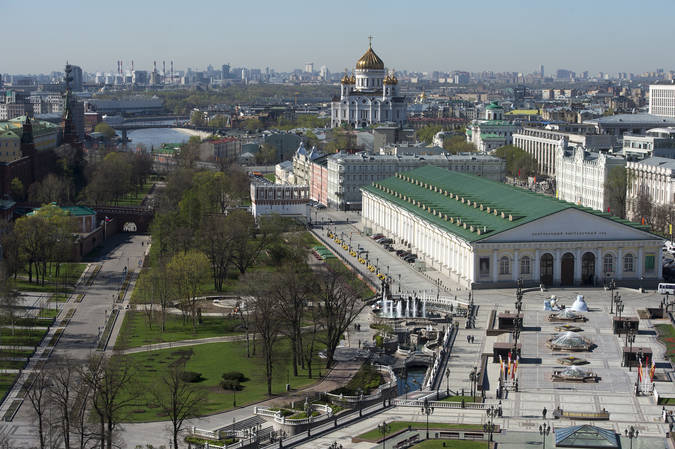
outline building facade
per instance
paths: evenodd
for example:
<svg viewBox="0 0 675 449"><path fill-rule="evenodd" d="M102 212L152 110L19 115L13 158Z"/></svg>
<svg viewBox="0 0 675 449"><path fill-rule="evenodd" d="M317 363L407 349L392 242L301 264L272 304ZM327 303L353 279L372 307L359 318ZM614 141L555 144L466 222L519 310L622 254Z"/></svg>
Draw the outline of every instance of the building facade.
<svg viewBox="0 0 675 449"><path fill-rule="evenodd" d="M609 150L612 146L612 136L596 134L595 127L579 125L573 129L552 127L543 128L525 127L513 134L513 145L531 154L538 163L538 172L554 178L556 172L556 150L562 139L569 143L592 151Z"/></svg>
<svg viewBox="0 0 675 449"><path fill-rule="evenodd" d="M643 159L651 157L658 157L675 158L675 127L667 127L665 128L656 128L648 130L645 135L628 134L624 134L623 141L623 155L628 158L635 159Z"/></svg>
<svg viewBox="0 0 675 449"><path fill-rule="evenodd" d="M355 74L349 76L346 72L341 81L341 90L340 97L334 97L331 106L331 127L337 127L347 125L353 128L361 128L380 123L392 123L400 127L407 122L407 113L405 97L399 95L397 77L393 74L387 74L383 62L370 46L364 54L356 63Z"/></svg>
<svg viewBox="0 0 675 449"><path fill-rule="evenodd" d="M453 173L450 177L444 169L427 166L380 181L363 188L362 222L366 232L380 232L407 246L428 264L445 273L462 285L473 288L487 288L515 286L520 278L528 285L599 285L610 277L620 284L638 285L643 279L654 285L661 277L661 251L663 239L648 232L646 227L526 190L462 173Z"/></svg>
<svg viewBox="0 0 675 449"><path fill-rule="evenodd" d="M292 216L304 219L308 217L309 186L298 186L275 184L267 182L252 182L250 187L251 203L251 209L253 216L257 219L260 215L277 214L284 216Z"/></svg>
<svg viewBox="0 0 675 449"><path fill-rule="evenodd" d="M483 120L473 120L466 128L466 134L467 142L473 143L480 152L489 152L503 146L512 144L513 140L513 134L522 127L510 121L504 120L504 109L497 102L493 102L485 108Z"/></svg>
<svg viewBox="0 0 675 449"><path fill-rule="evenodd" d="M20 142L20 137L12 131L8 130L4 131L0 131L0 162L10 162L22 157Z"/></svg>
<svg viewBox="0 0 675 449"><path fill-rule="evenodd" d="M615 167L623 167L627 164L624 158L601 153L585 151L582 147L568 148L564 139L556 150L556 169L555 174L557 194L559 199L601 211L609 211L609 199L606 184L609 173Z"/></svg>
<svg viewBox="0 0 675 449"><path fill-rule="evenodd" d="M444 168L448 170L469 173L497 181L503 181L505 174L505 163L502 159L492 156L469 153L455 155L399 156L374 155L366 153L349 154L340 153L327 157L327 206L343 210L361 210L361 187L390 176L397 172L412 170L421 166L430 165Z"/></svg>
<svg viewBox="0 0 675 449"><path fill-rule="evenodd" d="M635 161L627 162L626 167L629 175L628 179L630 180L627 191L627 214L632 219L636 218L637 212L636 201L639 195L644 193L648 194L652 206L671 206L675 204L675 159L656 157L652 157L639 161Z"/></svg>
<svg viewBox="0 0 675 449"><path fill-rule="evenodd" d="M658 116L663 116L673 118L675 118L675 84L671 84L667 85L649 85L649 113Z"/></svg>

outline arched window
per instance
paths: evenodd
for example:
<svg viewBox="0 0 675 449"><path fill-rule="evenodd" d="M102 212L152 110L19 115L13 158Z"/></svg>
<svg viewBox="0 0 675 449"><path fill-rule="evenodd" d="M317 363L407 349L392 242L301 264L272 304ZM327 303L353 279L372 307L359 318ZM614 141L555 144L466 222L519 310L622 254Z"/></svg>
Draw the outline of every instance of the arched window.
<svg viewBox="0 0 675 449"><path fill-rule="evenodd" d="M623 261L623 266L624 272L633 272L634 270L634 259L632 254L629 253L624 256Z"/></svg>
<svg viewBox="0 0 675 449"><path fill-rule="evenodd" d="M610 254L605 254L603 259L603 263L604 273L613 273L614 271L613 260L613 256Z"/></svg>
<svg viewBox="0 0 675 449"><path fill-rule="evenodd" d="M507 256L503 256L500 260L499 266L500 270L500 275L505 275L510 273L510 262L508 257Z"/></svg>
<svg viewBox="0 0 675 449"><path fill-rule="evenodd" d="M525 256L521 258L520 263L520 273L522 274L529 275L530 273L530 258L527 256Z"/></svg>

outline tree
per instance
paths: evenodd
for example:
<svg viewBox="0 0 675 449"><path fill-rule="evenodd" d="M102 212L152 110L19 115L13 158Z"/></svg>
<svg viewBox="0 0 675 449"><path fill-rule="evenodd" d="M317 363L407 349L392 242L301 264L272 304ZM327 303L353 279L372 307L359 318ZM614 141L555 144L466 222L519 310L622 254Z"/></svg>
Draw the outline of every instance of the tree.
<svg viewBox="0 0 675 449"><path fill-rule="evenodd" d="M244 121L244 128L249 131L256 131L263 128L263 124L260 120L256 118L257 119L248 119Z"/></svg>
<svg viewBox="0 0 675 449"><path fill-rule="evenodd" d="M167 272L172 282L177 295L181 300L184 313L188 310L192 320L193 331L196 332L197 324L197 301L202 288L202 284L207 280L210 268L209 261L206 255L199 251L191 250L185 253L176 253L167 266Z"/></svg>
<svg viewBox="0 0 675 449"><path fill-rule="evenodd" d="M193 168L195 163L195 162L199 160L200 144L201 146L200 140L198 136L191 136L187 143L181 144L180 149L176 155L176 160L179 166L186 168Z"/></svg>
<svg viewBox="0 0 675 449"><path fill-rule="evenodd" d="M227 216L219 215L211 215L204 217L200 230L200 246L210 261L215 291L222 291L232 263L231 244L234 237L229 227L227 226L228 220Z"/></svg>
<svg viewBox="0 0 675 449"><path fill-rule="evenodd" d="M347 281L342 273L328 267L321 272L319 284L320 293L318 306L321 310L322 324L326 331L326 338L325 336L327 359L326 367L330 367L333 361L335 351L344 334L363 308L363 304L357 292Z"/></svg>
<svg viewBox="0 0 675 449"><path fill-rule="evenodd" d="M648 190L644 189L640 189L637 196L634 200L634 208L635 214L637 219L640 220L644 219L646 222L651 223L652 213L652 200Z"/></svg>
<svg viewBox="0 0 675 449"><path fill-rule="evenodd" d="M451 153L454 154L465 152L476 152L477 150L476 146L473 143L467 142L464 130L457 130L457 133L445 138L443 141L443 149Z"/></svg>
<svg viewBox="0 0 675 449"><path fill-rule="evenodd" d="M255 330L261 341L262 355L265 362L265 374L267 385L267 392L270 397L272 394L273 356L277 339L282 326L282 322L278 317L278 304L277 300L274 296L274 290L276 287L272 281L271 274L257 273L249 273L245 282L252 297L250 304L251 309L249 313L253 313L253 322Z"/></svg>
<svg viewBox="0 0 675 449"><path fill-rule="evenodd" d="M0 282L0 311L2 311L3 318L5 318L10 325L11 329L11 335L15 335L15 325L18 317L17 313L21 311L20 308L22 301L19 295L19 292L11 288L10 287L8 281L3 274L3 278Z"/></svg>
<svg viewBox="0 0 675 449"><path fill-rule="evenodd" d="M190 115L190 123L194 126L198 127L202 127L206 126L206 122L205 113L202 112L198 110L193 110Z"/></svg>
<svg viewBox="0 0 675 449"><path fill-rule="evenodd" d="M167 310L172 304L175 297L175 291L173 288L172 282L169 277L165 264L160 260L151 268L147 276L139 278L140 283L139 287L141 294L145 301L151 304L151 309L156 303L160 309L160 329L163 333L166 328L166 322Z"/></svg>
<svg viewBox="0 0 675 449"><path fill-rule="evenodd" d="M419 128L416 132L416 136L419 141L423 141L427 144L431 144L436 133L437 133L443 130L443 127L439 125L429 125Z"/></svg>
<svg viewBox="0 0 675 449"><path fill-rule="evenodd" d="M111 202L117 203L123 196L131 192L134 186L133 177L133 168L130 153L110 152L100 163L96 165L89 184L86 189L86 195L88 199L96 204Z"/></svg>
<svg viewBox="0 0 675 449"><path fill-rule="evenodd" d="M50 381L44 370L35 370L33 377L33 382L27 392L26 395L31 406L31 410L35 415L37 422L40 449L45 449L45 414L49 406L48 397L48 392L50 384Z"/></svg>
<svg viewBox="0 0 675 449"><path fill-rule="evenodd" d="M605 186L606 196L608 200L610 209L609 212L621 218L625 218L626 214L627 192L627 187L629 183L628 177L628 173L625 167L613 167L609 172Z"/></svg>
<svg viewBox="0 0 675 449"><path fill-rule="evenodd" d="M10 187L10 191L13 198L18 201L22 201L25 200L25 187L22 181L19 178L15 177L11 180Z"/></svg>
<svg viewBox="0 0 675 449"><path fill-rule="evenodd" d="M178 449L178 435L187 419L197 416L202 402L207 400L206 396L192 385L183 380L184 367L180 366L174 366L169 369L155 388L151 389L151 393L154 400L154 404L159 410L163 414L169 417L172 425L173 447Z"/></svg>
<svg viewBox="0 0 675 449"><path fill-rule="evenodd" d="M48 387L48 400L54 407L56 411L58 424L65 449L71 449L71 436L74 413L74 408L77 397L76 390L76 367L74 362L70 359L66 358L51 361L51 363L46 376L51 380Z"/></svg>
<svg viewBox="0 0 675 449"><path fill-rule="evenodd" d="M32 183L28 190L28 197L29 201L34 203L45 204L54 202L61 205L70 204L72 199L72 193L73 189L69 181L62 177L52 174L48 174L43 180Z"/></svg>
<svg viewBox="0 0 675 449"><path fill-rule="evenodd" d="M261 218L259 228L256 233L255 219L249 212L239 209L230 212L227 216L227 222L233 236L232 243L232 255L234 264L239 270L240 274L244 274L251 266L253 266L260 255L267 247L271 242L278 238L282 225L274 215Z"/></svg>
<svg viewBox="0 0 675 449"><path fill-rule="evenodd" d="M495 156L505 160L506 164L506 170L508 175L522 179L525 179L530 176L536 175L538 171L538 165L536 159L529 153L517 147L510 145L506 145L495 150Z"/></svg>
<svg viewBox="0 0 675 449"><path fill-rule="evenodd" d="M136 397L128 391L133 382L133 372L127 359L118 356L114 360L103 355L94 354L89 359L80 372L81 378L89 388L91 396L91 403L94 410L99 419L101 448L112 449L113 437L113 431L123 417L124 410L134 403Z"/></svg>
<svg viewBox="0 0 675 449"><path fill-rule="evenodd" d="M116 134L115 130L108 124L105 122L100 122L95 126L94 131L98 133L102 133L106 139L112 139Z"/></svg>
<svg viewBox="0 0 675 449"><path fill-rule="evenodd" d="M260 148L254 156L256 164L261 165L269 165L278 162L277 149L273 146L269 144L265 143Z"/></svg>

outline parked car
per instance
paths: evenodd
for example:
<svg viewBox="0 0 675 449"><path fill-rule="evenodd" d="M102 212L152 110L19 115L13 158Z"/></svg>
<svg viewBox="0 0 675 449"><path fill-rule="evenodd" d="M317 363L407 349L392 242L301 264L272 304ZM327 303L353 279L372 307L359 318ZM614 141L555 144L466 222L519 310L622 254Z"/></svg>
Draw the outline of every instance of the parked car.
<svg viewBox="0 0 675 449"><path fill-rule="evenodd" d="M386 245L385 248L387 251L392 252L394 251L394 248L390 245Z"/></svg>
<svg viewBox="0 0 675 449"><path fill-rule="evenodd" d="M379 243L383 245L389 245L393 243L393 239L389 238L386 238L378 240L378 244Z"/></svg>
<svg viewBox="0 0 675 449"><path fill-rule="evenodd" d="M417 257L414 255L410 255L406 257L405 256L404 261L405 261L409 263L414 263L416 261Z"/></svg>
<svg viewBox="0 0 675 449"><path fill-rule="evenodd" d="M407 251L403 249L398 249L400 250L396 250L395 254L398 256L402 256L403 254L407 253Z"/></svg>
<svg viewBox="0 0 675 449"><path fill-rule="evenodd" d="M379 238L383 238L386 237L382 234L376 234L371 237L374 240L381 239Z"/></svg>
<svg viewBox="0 0 675 449"><path fill-rule="evenodd" d="M399 257L404 258L412 254L410 251L405 251L405 249L402 253L398 254Z"/></svg>
<svg viewBox="0 0 675 449"><path fill-rule="evenodd" d="M388 238L384 236L382 237L381 237L375 240L377 243L381 243L384 240Z"/></svg>

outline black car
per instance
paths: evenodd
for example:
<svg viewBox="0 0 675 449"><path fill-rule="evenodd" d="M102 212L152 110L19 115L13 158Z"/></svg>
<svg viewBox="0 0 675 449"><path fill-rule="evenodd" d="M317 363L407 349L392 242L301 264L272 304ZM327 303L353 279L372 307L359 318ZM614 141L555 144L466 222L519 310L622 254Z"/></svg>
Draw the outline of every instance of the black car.
<svg viewBox="0 0 675 449"><path fill-rule="evenodd" d="M385 239L378 240L378 244L379 243L383 245L389 245L393 243L393 239L389 238L385 238Z"/></svg>

